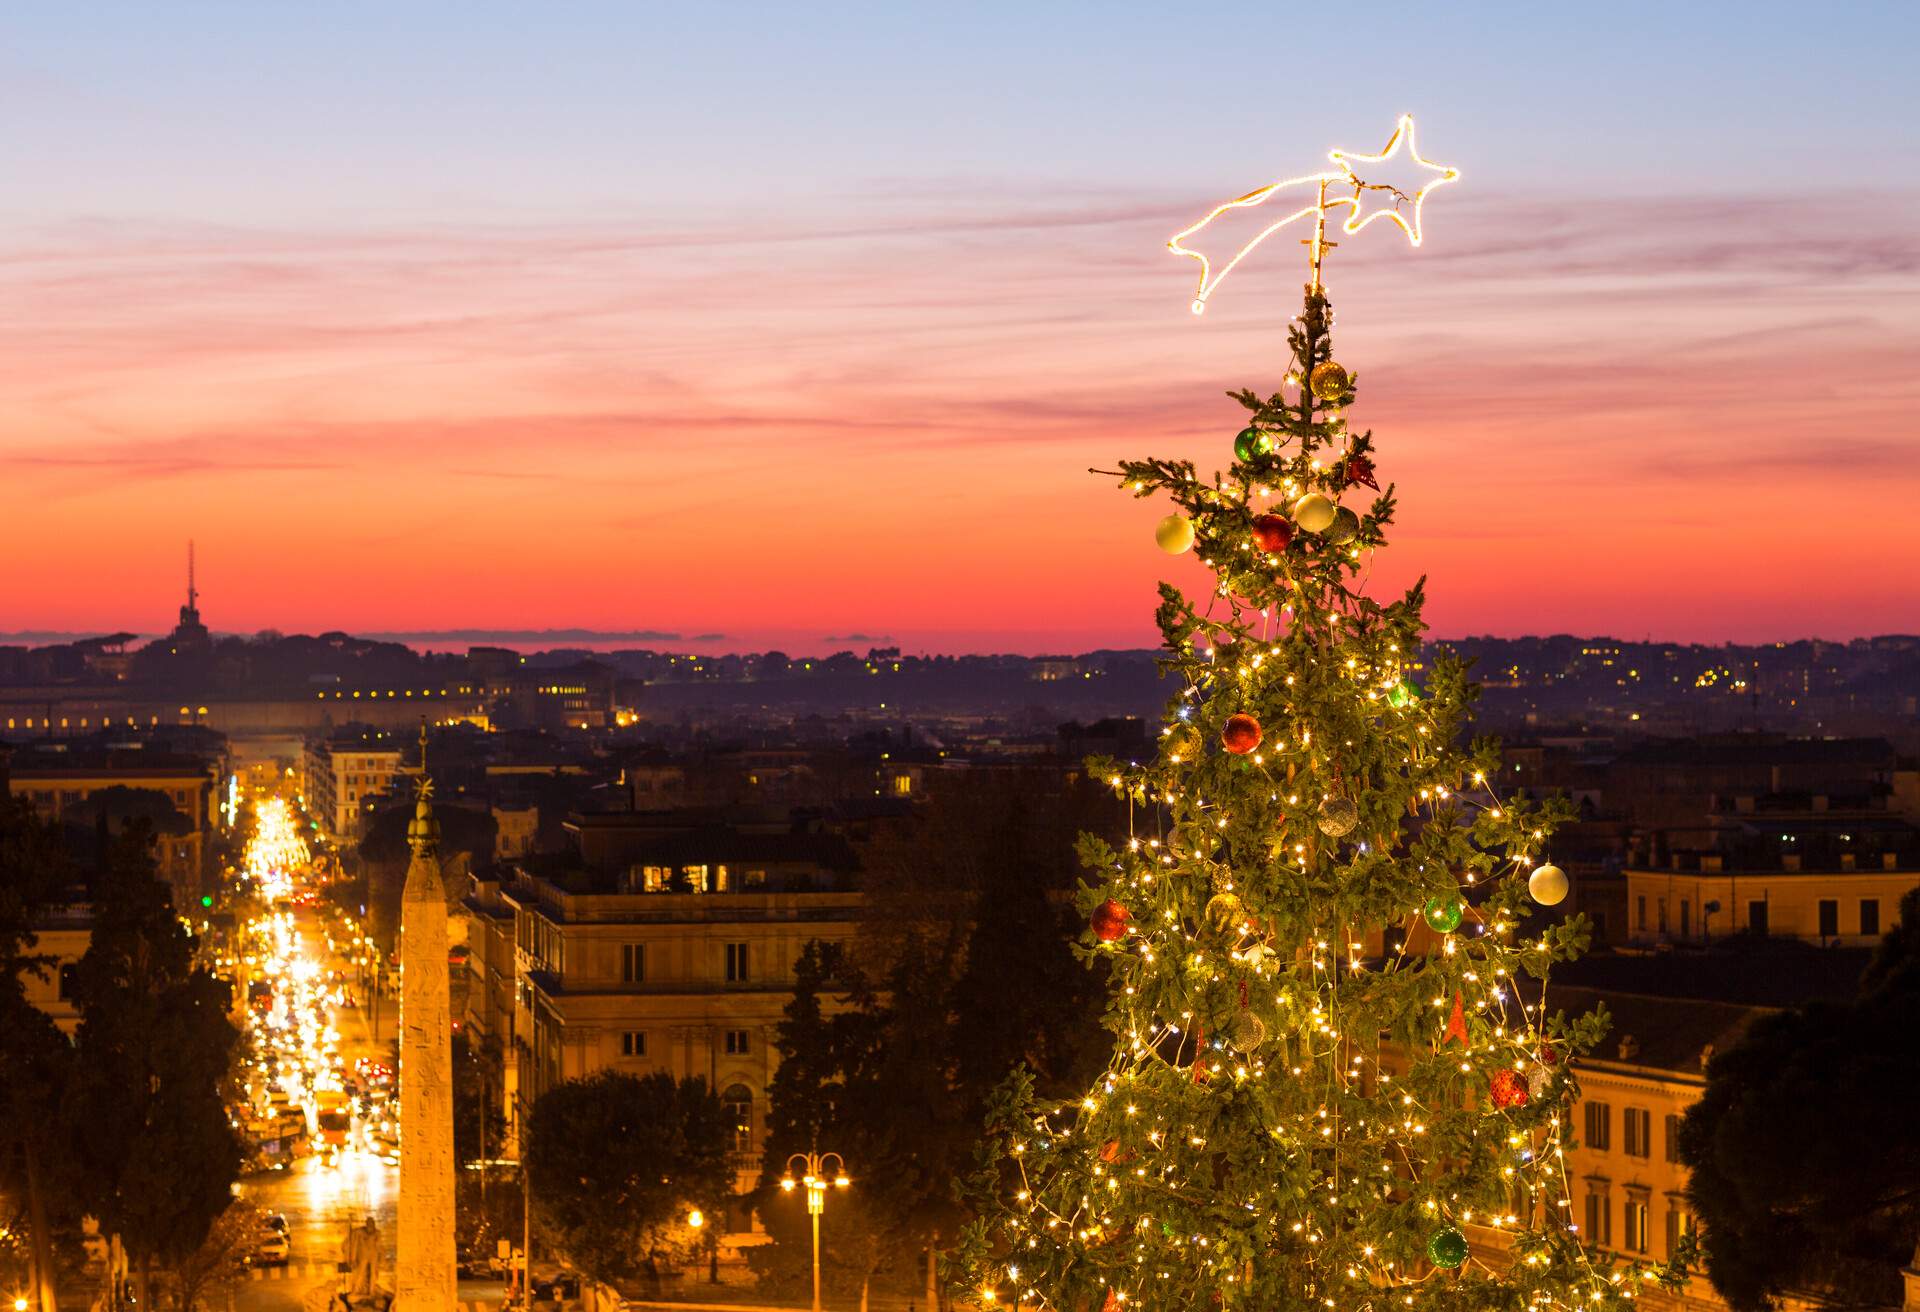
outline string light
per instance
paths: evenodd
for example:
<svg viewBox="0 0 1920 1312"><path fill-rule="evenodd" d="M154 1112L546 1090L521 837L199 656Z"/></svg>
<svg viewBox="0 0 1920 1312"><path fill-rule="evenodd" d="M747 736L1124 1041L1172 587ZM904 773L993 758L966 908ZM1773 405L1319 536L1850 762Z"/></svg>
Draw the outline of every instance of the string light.
<svg viewBox="0 0 1920 1312"><path fill-rule="evenodd" d="M1355 235L1381 217L1397 225L1414 248L1423 244L1423 205L1430 191L1459 179L1459 169L1432 163L1418 153L1413 116L1402 114L1382 151L1372 155L1335 149L1327 156L1338 168L1282 179L1214 207L1207 215L1174 235L1167 244L1171 252L1197 260L1201 268L1191 308L1196 315L1204 312L1207 301L1228 275L1272 235L1301 219L1313 216L1314 235L1310 240L1310 261L1317 286L1327 218L1341 211L1341 231ZM1295 208L1267 225L1215 271L1209 256L1186 243L1229 212L1263 206L1276 198L1290 197ZM1404 140L1408 154L1420 167L1434 174L1411 197L1385 184L1367 181L1353 166L1382 164L1396 156ZM1367 200L1391 196L1391 203L1368 206ZM1410 205L1411 221L1400 211L1401 204ZM1329 194L1335 188L1351 190L1349 195Z"/></svg>

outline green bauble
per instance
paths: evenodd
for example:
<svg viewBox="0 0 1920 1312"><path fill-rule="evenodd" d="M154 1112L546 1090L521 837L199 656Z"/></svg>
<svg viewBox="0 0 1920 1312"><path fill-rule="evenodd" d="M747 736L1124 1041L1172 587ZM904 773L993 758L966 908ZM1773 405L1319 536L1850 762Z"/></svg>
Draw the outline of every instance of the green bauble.
<svg viewBox="0 0 1920 1312"><path fill-rule="evenodd" d="M1430 928L1441 933L1449 933L1457 929L1462 920L1464 908L1461 899L1456 895L1439 895L1428 900L1423 909L1423 918Z"/></svg>
<svg viewBox="0 0 1920 1312"><path fill-rule="evenodd" d="M1420 695L1418 687L1411 682L1403 680L1392 687L1387 694L1388 703L1396 709L1404 709L1418 702Z"/></svg>
<svg viewBox="0 0 1920 1312"><path fill-rule="evenodd" d="M1248 426L1237 435L1234 444L1234 450L1237 459L1244 463L1272 453L1272 441L1270 435L1257 427Z"/></svg>
<svg viewBox="0 0 1920 1312"><path fill-rule="evenodd" d="M1467 1239L1458 1228L1447 1226L1433 1233L1427 1244L1427 1254L1436 1266L1448 1269L1457 1268L1466 1261L1469 1251Z"/></svg>

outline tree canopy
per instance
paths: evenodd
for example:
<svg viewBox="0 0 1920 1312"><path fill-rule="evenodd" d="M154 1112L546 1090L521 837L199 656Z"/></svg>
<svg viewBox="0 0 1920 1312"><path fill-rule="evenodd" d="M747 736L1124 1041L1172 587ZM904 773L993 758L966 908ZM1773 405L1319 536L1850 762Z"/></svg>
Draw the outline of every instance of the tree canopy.
<svg viewBox="0 0 1920 1312"><path fill-rule="evenodd" d="M75 969L75 988L81 1019L71 1077L61 1106L80 1199L108 1233L119 1233L142 1282L142 1304L149 1305L151 1268L178 1262L196 1251L231 1200L230 1188L242 1163L242 1148L228 1121L221 1093L239 1035L228 1018L229 987L195 964L192 939L170 905L168 887L155 876L144 826L136 825L115 838L94 881L91 943Z"/></svg>
<svg viewBox="0 0 1920 1312"><path fill-rule="evenodd" d="M1920 1124L1913 1115L1914 1090L1920 1082L1920 889L1902 898L1899 926L1885 937L1852 1002L1818 1003L1769 1017L1753 1026L1740 1044L1715 1056L1708 1067L1706 1091L1683 1120L1678 1146L1690 1173L1689 1195L1701 1225L1700 1246L1708 1277L1722 1297L1742 1312L1758 1312L1788 1295L1810 1295L1838 1308L1899 1304L1902 1264L1913 1260L1920 1237Z"/></svg>
<svg viewBox="0 0 1920 1312"><path fill-rule="evenodd" d="M1071 903L1078 832L1111 827L1116 809L1099 790L1062 782L1059 773L1021 769L942 782L903 827L877 836L863 857L871 911L851 945L812 944L796 968L796 992L775 1040L783 1059L771 1088L760 1213L777 1246L756 1259L770 1275L798 1279L809 1248L804 1207L772 1190L790 1154L815 1147L841 1152L856 1183L832 1198L826 1279L851 1291L945 1243L966 1219L952 1194L952 1182L970 1159L991 1092L1015 1069L1026 1069L1050 1088L1067 1088L1104 1062L1109 1039L1098 1025L1100 978L1074 959L1071 945L1079 924Z"/></svg>
<svg viewBox="0 0 1920 1312"><path fill-rule="evenodd" d="M733 1131L727 1110L703 1079L656 1073L640 1076L609 1070L553 1087L534 1104L529 1118L527 1164L536 1212L548 1236L589 1276L615 1285L657 1270L661 1261L678 1257L672 1233L693 1206L718 1216L732 1185L728 1157Z"/></svg>

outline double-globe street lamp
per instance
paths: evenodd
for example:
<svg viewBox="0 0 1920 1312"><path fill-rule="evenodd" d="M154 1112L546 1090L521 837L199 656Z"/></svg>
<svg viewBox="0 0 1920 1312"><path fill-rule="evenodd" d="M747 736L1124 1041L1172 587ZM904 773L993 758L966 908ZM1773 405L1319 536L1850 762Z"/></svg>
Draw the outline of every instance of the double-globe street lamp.
<svg viewBox="0 0 1920 1312"><path fill-rule="evenodd" d="M779 1183L783 1191L791 1192L799 1184L805 1187L807 1208L811 1219L812 1241L812 1312L821 1312L820 1261L820 1219L828 1186L845 1189L850 1184L843 1159L835 1152L819 1153L809 1151L793 1154L786 1165L786 1173ZM794 1180L795 1163L800 1165L803 1173L799 1181Z"/></svg>

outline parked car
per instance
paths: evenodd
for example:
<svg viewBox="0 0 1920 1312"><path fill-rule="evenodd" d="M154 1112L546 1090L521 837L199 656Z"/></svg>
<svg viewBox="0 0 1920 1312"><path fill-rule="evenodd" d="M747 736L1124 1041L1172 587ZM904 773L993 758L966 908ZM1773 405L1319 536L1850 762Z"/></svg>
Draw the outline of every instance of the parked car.
<svg viewBox="0 0 1920 1312"><path fill-rule="evenodd" d="M290 1239L285 1232L265 1227L254 1248L250 1264L257 1266L282 1266L289 1263L291 1250Z"/></svg>

